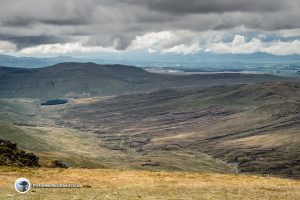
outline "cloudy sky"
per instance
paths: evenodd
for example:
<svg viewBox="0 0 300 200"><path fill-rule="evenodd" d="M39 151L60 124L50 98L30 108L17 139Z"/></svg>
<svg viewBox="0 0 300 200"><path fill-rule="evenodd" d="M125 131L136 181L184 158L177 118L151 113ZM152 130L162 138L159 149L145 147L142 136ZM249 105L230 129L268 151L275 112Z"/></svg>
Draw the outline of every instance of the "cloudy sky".
<svg viewBox="0 0 300 200"><path fill-rule="evenodd" d="M249 54L257 52L262 52L277 55L285 55L300 54L300 0L185 0L80 0L0 0L0 53L20 55L42 55L81 54L85 55L92 54L145 51L151 53L165 54L169 53L180 54L191 54L204 52L242 54Z"/></svg>

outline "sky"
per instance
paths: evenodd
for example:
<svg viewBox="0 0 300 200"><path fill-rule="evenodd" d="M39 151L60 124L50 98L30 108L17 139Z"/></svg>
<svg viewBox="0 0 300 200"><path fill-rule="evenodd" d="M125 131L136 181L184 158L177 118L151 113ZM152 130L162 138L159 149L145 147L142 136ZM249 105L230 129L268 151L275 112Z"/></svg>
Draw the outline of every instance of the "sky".
<svg viewBox="0 0 300 200"><path fill-rule="evenodd" d="M241 54L264 53L276 55L300 55L300 0L294 0L153 0L45 0L0 0L0 53L5 54L29 56L74 55L100 55L104 53L114 54L122 52L146 52L150 54L175 54L186 55L205 52L220 54Z"/></svg>

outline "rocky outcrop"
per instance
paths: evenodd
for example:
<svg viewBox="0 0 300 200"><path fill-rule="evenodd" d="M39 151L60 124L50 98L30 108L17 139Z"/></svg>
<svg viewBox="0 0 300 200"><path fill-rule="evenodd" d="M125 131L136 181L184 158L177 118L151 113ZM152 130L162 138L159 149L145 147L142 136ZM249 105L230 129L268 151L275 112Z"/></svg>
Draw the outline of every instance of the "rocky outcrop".
<svg viewBox="0 0 300 200"><path fill-rule="evenodd" d="M25 167L39 167L39 158L35 155L31 153L27 153L24 151L18 148L16 143L13 143L9 141L0 139L0 165L12 166Z"/></svg>

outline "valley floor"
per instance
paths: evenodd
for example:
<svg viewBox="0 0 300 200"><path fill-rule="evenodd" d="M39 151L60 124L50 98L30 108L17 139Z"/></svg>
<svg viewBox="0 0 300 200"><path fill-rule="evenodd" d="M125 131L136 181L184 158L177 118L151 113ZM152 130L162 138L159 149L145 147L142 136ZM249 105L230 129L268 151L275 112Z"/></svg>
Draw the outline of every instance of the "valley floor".
<svg viewBox="0 0 300 200"><path fill-rule="evenodd" d="M296 180L257 176L251 175L229 174L205 173L193 173L175 172L171 173L163 172L137 171L102 169L51 169L47 168L33 169L25 169L0 167L0 199L93 199L188 199L224 199L241 199L245 200L256 199L279 199L292 200L300 199L300 181ZM34 184L66 183L81 184L82 188L76 189L42 189L32 188L27 194L18 194L14 188L14 183L16 179L21 177L26 177Z"/></svg>

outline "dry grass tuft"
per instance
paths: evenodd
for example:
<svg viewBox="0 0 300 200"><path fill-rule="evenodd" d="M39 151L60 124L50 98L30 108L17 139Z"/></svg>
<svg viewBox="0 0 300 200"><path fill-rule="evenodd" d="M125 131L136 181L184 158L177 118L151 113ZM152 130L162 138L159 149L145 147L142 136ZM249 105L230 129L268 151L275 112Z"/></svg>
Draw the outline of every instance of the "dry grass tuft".
<svg viewBox="0 0 300 200"><path fill-rule="evenodd" d="M141 171L86 169L50 169L46 168L36 169L19 169L1 168L0 171L0 199L46 199L76 199L173 199L235 199L252 200L263 199L280 199L291 200L300 199L300 181L268 177L242 175L224 174L196 173L186 173L178 172L174 173ZM34 189L24 195L19 194L14 191L14 181L21 176L30 179L31 183L72 183L81 184L83 188L77 189Z"/></svg>

